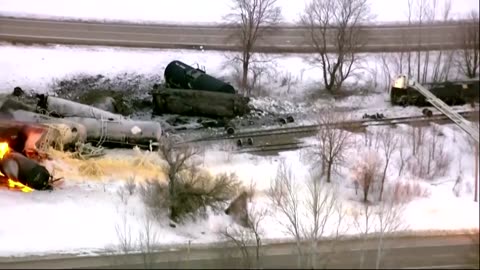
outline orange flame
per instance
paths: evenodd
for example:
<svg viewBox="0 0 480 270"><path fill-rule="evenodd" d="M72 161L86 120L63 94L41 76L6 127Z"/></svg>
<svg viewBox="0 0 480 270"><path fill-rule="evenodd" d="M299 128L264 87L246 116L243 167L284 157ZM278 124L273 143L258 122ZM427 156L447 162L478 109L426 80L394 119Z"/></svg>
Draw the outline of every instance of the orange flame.
<svg viewBox="0 0 480 270"><path fill-rule="evenodd" d="M20 191L25 192L31 192L34 190L33 189L17 181L11 180L13 179L8 179L8 186L11 188L18 188ZM9 150L9 146L8 143L4 142L0 142L0 159L2 159ZM5 175L0 172L0 176L5 176Z"/></svg>

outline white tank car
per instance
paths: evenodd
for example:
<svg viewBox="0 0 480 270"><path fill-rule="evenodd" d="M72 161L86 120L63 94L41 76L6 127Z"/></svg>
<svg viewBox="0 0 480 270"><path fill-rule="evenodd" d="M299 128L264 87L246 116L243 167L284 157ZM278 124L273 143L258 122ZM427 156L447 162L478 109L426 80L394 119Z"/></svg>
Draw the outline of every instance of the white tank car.
<svg viewBox="0 0 480 270"><path fill-rule="evenodd" d="M56 97L48 96L47 99L47 111L53 113L53 112L64 117L83 117L99 119L125 119L125 117L119 114L112 113L89 105L79 103Z"/></svg>
<svg viewBox="0 0 480 270"><path fill-rule="evenodd" d="M98 119L77 117L69 117L63 119L73 121L86 127L87 133L87 140L90 141L133 144L142 144L147 145L151 143L157 143L160 139L162 135L162 129L160 123L152 121L145 121L125 119L115 120Z"/></svg>
<svg viewBox="0 0 480 270"><path fill-rule="evenodd" d="M9 113L13 118L14 120L28 122L33 122L41 124L47 124L55 126L58 130L58 128L62 129L63 141L65 144L69 143L82 142L86 141L87 137L87 132L86 127L79 123L62 118L54 118L49 116L27 111L21 110L9 111ZM65 130L68 126L69 131Z"/></svg>

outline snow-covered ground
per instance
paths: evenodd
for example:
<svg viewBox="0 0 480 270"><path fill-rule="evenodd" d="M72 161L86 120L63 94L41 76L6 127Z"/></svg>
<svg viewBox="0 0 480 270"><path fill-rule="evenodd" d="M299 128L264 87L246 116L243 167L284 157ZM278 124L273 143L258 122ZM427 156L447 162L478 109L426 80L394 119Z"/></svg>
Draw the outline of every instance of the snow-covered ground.
<svg viewBox="0 0 480 270"><path fill-rule="evenodd" d="M96 47L56 45L35 47L31 46L12 45L5 43L0 43L0 71L2 75L0 79L0 93L11 93L14 87L19 86L25 90L40 93L51 92L55 80L71 78L82 74L94 76L99 74L112 78L122 73L138 74L146 76L157 75L163 76L164 69L172 60L179 60L193 66L205 67L207 73L233 83L233 68L228 64L233 54L227 52L179 50L134 49L111 47ZM377 55L365 55L363 61L358 64L363 68L357 77L352 78L347 81L356 87L373 88L375 92L367 94L355 92L351 95L343 98L334 98L330 96L312 99L308 97L309 93L318 91L321 84L318 75L321 71L316 67L308 64L303 55L289 55L275 55L271 56L273 60L269 65L269 73L264 75L261 80L264 95L258 98L254 98L251 103L257 108L267 112L284 114L307 113L315 114L319 110L328 106L333 106L342 111L355 111L359 118L365 113L382 113L388 117L413 115L421 113L421 109L413 107L409 108L394 107L390 105L389 96L386 90L389 80L385 80ZM373 74L377 74L377 86L372 86ZM455 106L459 110L468 109L468 106ZM145 82L150 84L146 90L150 90L154 82ZM396 75L390 74L389 79Z"/></svg>
<svg viewBox="0 0 480 270"><path fill-rule="evenodd" d="M137 192L128 197L128 201L119 197L118 190L135 170L137 180L164 177L160 165L138 166L131 150L111 151L107 160L98 161L94 164L103 168L104 176L96 179L82 177L77 163L60 158L48 162L47 167L57 175L66 177L64 186L52 192L21 193L0 188L0 256L20 255L30 253L90 252L103 250L119 244L118 229L130 231L133 238L137 237L143 226L144 208ZM50 83L56 79L81 73L111 75L127 72L135 72L141 74L161 74L171 60L180 60L192 65L199 64L215 76L228 78L230 70L223 66L228 53L216 52L108 48L96 47L49 46L45 47L1 45L0 50L0 92L9 93L16 86L41 92L49 91ZM402 219L404 227L410 230L420 230L479 229L479 204L473 202L473 154L462 132L453 125L440 126L442 136L437 139L444 144L440 148L451 156L450 166L444 176L437 176L432 180L415 177L405 169L402 175L398 177L399 149L394 154L387 175L387 183L404 182L418 184L428 196L416 198L408 204ZM254 100L260 107L274 111L293 112L333 105L348 112L359 115L368 110L398 115L418 113L421 108L391 108L386 94L381 92L370 95L355 95L340 99L316 99L304 104L294 99L318 84L317 70L305 64L300 56L290 55L277 58L275 62L276 72L269 79L266 87L273 98L261 98ZM254 206L273 209L264 195L282 158L292 167L297 181L303 184L313 166L301 151L284 152L274 157L262 157L250 154L236 154L223 152L219 149L211 149L205 153L203 167L213 173L235 172L246 186L255 181L258 191L253 200ZM171 228L166 220L155 225L159 244L186 244L190 239L193 243L210 242L219 239L218 231L232 222L225 214L211 214L206 218ZM355 195L350 170L364 150L364 137L355 134L356 146L349 150L344 166L332 181L337 188L348 220L351 224L358 209L360 194ZM283 220L282 216L273 211L261 225L265 232L265 238L286 238L285 231L280 224ZM280 86L284 74L289 74L296 82L291 84L289 93L286 86ZM411 132L407 126L399 126L395 130L399 137L407 138ZM366 72L358 78L361 84L370 82ZM407 141L403 153L409 153L412 145ZM352 225L346 233L353 234L358 233ZM366 59L368 67L376 61ZM458 178L463 180L453 189Z"/></svg>
<svg viewBox="0 0 480 270"><path fill-rule="evenodd" d="M87 20L149 22L155 22L183 24L202 23L221 23L224 15L230 12L231 1L225 0L209 0L207 9L205 2L193 0L161 1L151 0L104 0L100 1L90 0L77 1L71 0L45 0L40 2L35 0L0 0L0 15L27 17L52 18L69 18ZM385 1L381 0L370 0L369 2L372 13L376 15L376 22L397 22L406 20L408 5L408 0ZM308 0L293 1L287 0L277 0L278 5L282 7L282 14L286 23L297 22L299 15L303 10ZM457 17L472 9L478 11L478 0L457 0L453 2L451 13L452 17ZM443 7L443 1L438 1L438 7ZM438 17L442 16L439 8Z"/></svg>
<svg viewBox="0 0 480 270"><path fill-rule="evenodd" d="M145 219L145 210L137 190L131 195L120 196L119 191L126 182L117 175L106 175L103 179L89 180L82 179L75 168L71 167L64 173L67 177L64 185L55 191L24 193L0 188L0 256L19 256L29 254L76 252L82 253L101 252L119 245L120 235L126 232L131 235L133 243L144 229ZM446 230L479 229L479 208L478 203L473 202L473 174L474 162L472 150L462 132L453 125L443 125L438 130L443 134L438 141L451 158L450 166L444 175L429 181L414 176L407 170L398 177L399 150L395 151L387 175L387 186L403 181L413 185L419 185L425 195L413 199L407 206L400 220L403 230ZM250 209L268 208L275 209L267 199L265 193L275 175L278 164L283 160L292 168L297 184L303 185L313 164L304 159L304 152L298 151L283 152L279 156L261 157L249 154L233 154L214 149L206 152L203 158L203 166L212 173L235 172L246 186L253 181L257 189L257 194L250 205ZM175 228L169 228L167 219L154 224L157 244L167 244L206 243L221 239L218 231L233 223L229 216L222 213L210 213L207 218L185 223ZM346 216L344 225L348 234L359 233L352 224L360 208L361 192L356 196L350 172L359 154L365 146L363 135L354 135L357 142L355 147L350 149L345 165L333 179L331 184L338 188L338 196ZM277 239L286 237L285 228L281 225L285 218L273 209L260 224L265 239ZM396 131L399 137L407 137L411 131L409 126L399 126ZM108 154L119 159L128 159L129 151L123 150ZM408 143L402 148L406 154L412 149ZM326 234L332 233L334 226L328 226ZM133 165L122 165L133 170ZM454 189L458 176L461 180ZM57 166L66 161L57 160ZM303 187L302 198L307 196ZM107 167L106 162L98 162ZM53 166L50 161L46 167ZM124 178L132 177L126 173ZM371 128L374 133L377 128Z"/></svg>

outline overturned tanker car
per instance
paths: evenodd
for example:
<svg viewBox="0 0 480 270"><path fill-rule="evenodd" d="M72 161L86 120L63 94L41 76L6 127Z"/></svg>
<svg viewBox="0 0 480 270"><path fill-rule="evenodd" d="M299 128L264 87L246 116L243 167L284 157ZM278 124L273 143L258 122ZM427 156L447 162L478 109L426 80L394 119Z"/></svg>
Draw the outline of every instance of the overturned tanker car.
<svg viewBox="0 0 480 270"><path fill-rule="evenodd" d="M163 132L160 123L153 121L145 121L130 119L118 114L113 113L88 105L52 96L40 94L35 96L36 102L36 106L18 106L22 103L13 99L0 105L0 114L6 122L13 121L39 124L48 128L50 138L49 143L60 145L62 150L71 149L75 149L77 143L93 143L98 146L115 147L127 147L138 146L145 149L151 149L155 148Z"/></svg>
<svg viewBox="0 0 480 270"><path fill-rule="evenodd" d="M180 61L172 61L165 69L164 74L165 84L161 85L155 85L152 92L154 107L154 113L160 115L166 113L170 113L191 116L204 116L216 118L232 118L236 116L241 116L250 112L249 102L249 98L241 95L237 94L233 86L207 74L201 69L192 67Z"/></svg>
<svg viewBox="0 0 480 270"><path fill-rule="evenodd" d="M37 150L36 145L39 141L44 140L48 127L32 123L28 124L4 119L0 119L0 135L2 139L0 143L0 182L8 182L9 187L23 187L23 191L27 192L33 189L38 190L49 190L53 189L53 183L62 179L54 179L48 170L40 163L36 160L39 156L35 155Z"/></svg>
<svg viewBox="0 0 480 270"><path fill-rule="evenodd" d="M462 105L468 103L478 102L480 90L479 89L479 78L475 79L461 80L430 83L423 83L424 86L438 98L448 105ZM431 105L423 95L409 85L406 81L405 76L399 75L392 84L390 91L390 97L392 105L399 105L406 106L410 105L419 106L429 106Z"/></svg>

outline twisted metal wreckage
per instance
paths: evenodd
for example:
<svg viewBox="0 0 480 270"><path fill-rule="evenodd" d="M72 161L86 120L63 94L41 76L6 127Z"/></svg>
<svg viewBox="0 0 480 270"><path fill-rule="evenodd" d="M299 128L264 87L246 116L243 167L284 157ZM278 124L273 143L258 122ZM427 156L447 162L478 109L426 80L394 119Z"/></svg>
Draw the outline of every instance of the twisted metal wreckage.
<svg viewBox="0 0 480 270"><path fill-rule="evenodd" d="M104 154L104 147L130 147L134 145L151 150L157 146L163 132L160 122L133 120L121 115L92 106L57 97L40 94L28 96L17 86L0 107L0 183L5 182L11 187L19 187L24 191L53 189L57 181L42 164L42 161L49 158L46 151L50 146L61 150L73 150L76 156L83 159ZM213 117L225 117L229 118L249 113L248 98L238 95L232 86L207 74L202 70L191 67L179 61L173 61L166 67L164 76L167 82L164 86L156 85L151 93L154 103L153 112L157 114L170 113L185 115L201 115Z"/></svg>
<svg viewBox="0 0 480 270"><path fill-rule="evenodd" d="M111 147L129 147L136 145L142 148L152 149L158 142L162 134L162 128L158 122L132 120L122 116L87 105L55 97L43 95L37 95L38 103L34 106L29 106L21 102L21 98L11 94L0 108L1 113L0 122L0 183L4 183L11 188L16 188L26 192L37 190L52 190L60 179L55 179L42 163L45 160L50 158L47 153L49 146L59 150L72 151L75 158L84 159L104 155L104 146Z"/></svg>
<svg viewBox="0 0 480 270"><path fill-rule="evenodd" d="M42 190L51 190L59 180L54 178L41 162L48 158L47 149L51 147L61 150L72 150L76 158L83 159L104 155L104 147L128 147L137 146L151 150L157 147L163 132L160 122L133 120L122 115L92 106L57 97L40 94L28 97L18 86L0 105L0 185L4 182L11 187L19 188L23 191ZM152 93L154 114L171 114L203 116L230 119L247 114L252 110L249 103L249 98L239 95L231 85L209 75L203 70L189 66L179 61L172 61L165 69L164 77L166 82L161 85L154 84ZM478 131L472 131L472 129L463 117L452 111L450 107L421 85L408 83L406 76L399 76L392 87L392 104L399 97L405 98L412 94L424 96L427 101L473 137L478 142ZM466 102L465 98L478 100L478 83L460 89L470 89L468 93L455 92L456 102L462 97L462 102ZM231 135L236 131L228 122L224 127L227 134ZM364 118L380 119L385 117L378 114L373 117L365 114ZM283 124L294 121L290 115ZM249 138L248 144L253 144L253 140Z"/></svg>

